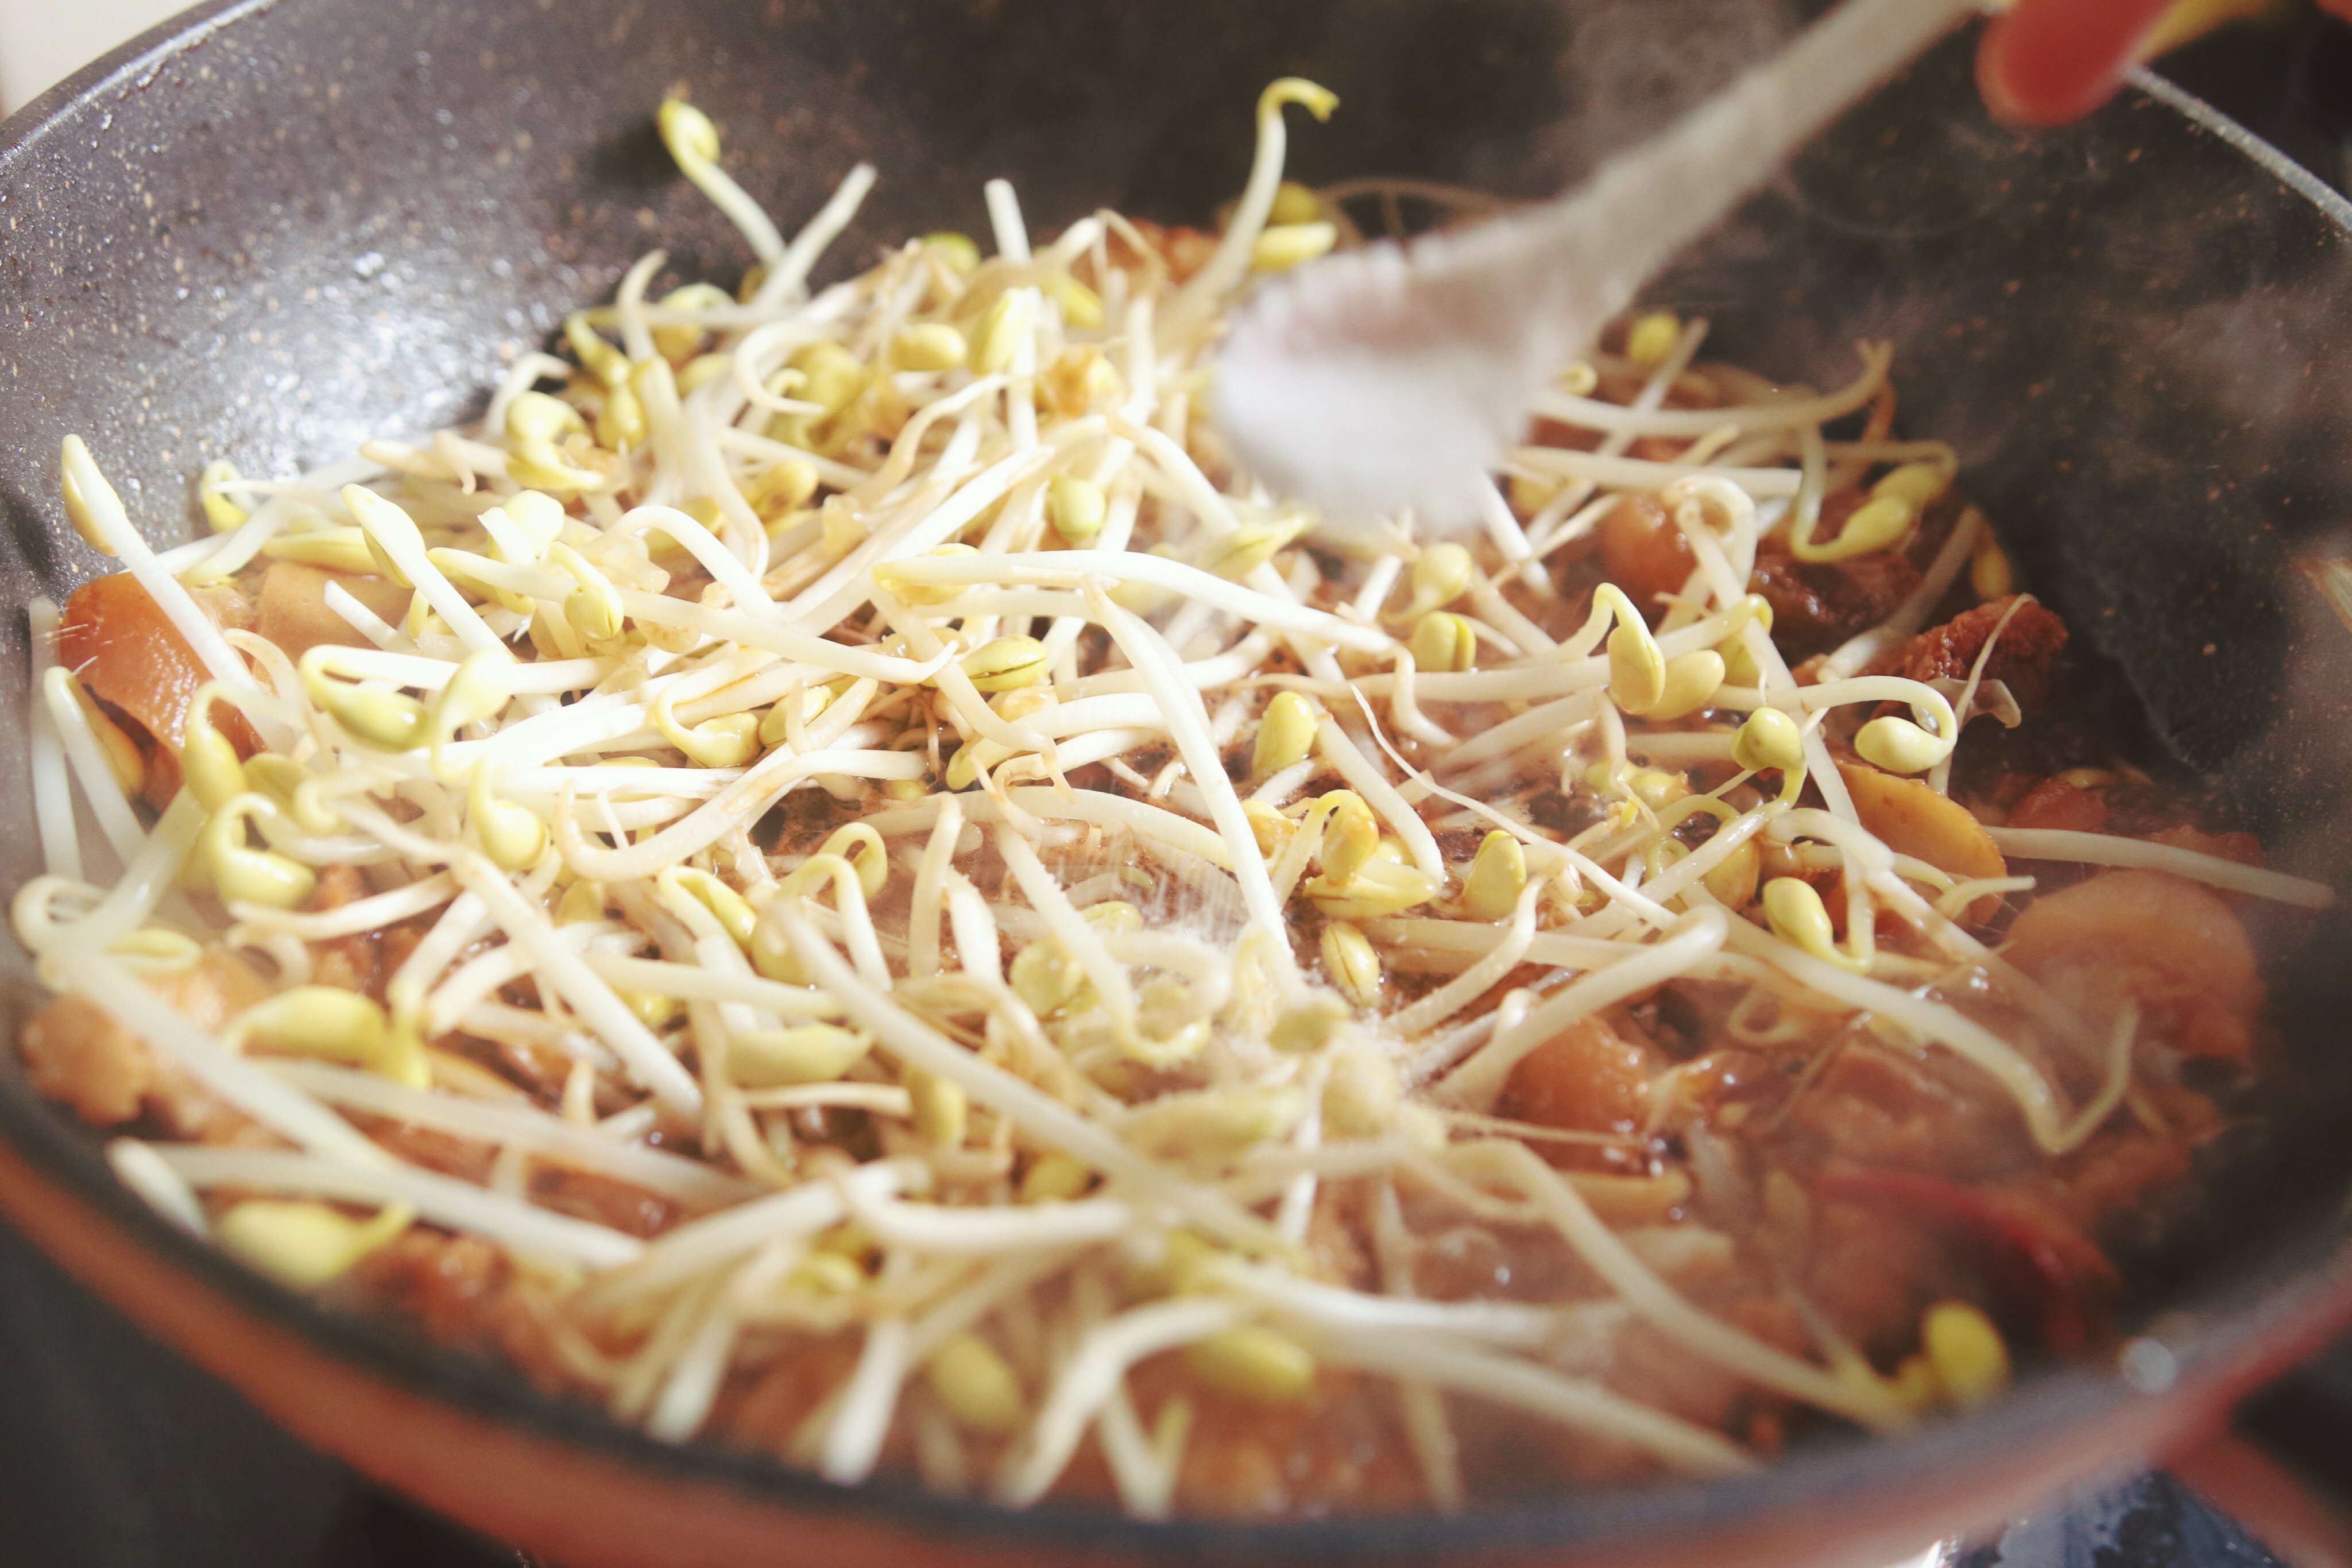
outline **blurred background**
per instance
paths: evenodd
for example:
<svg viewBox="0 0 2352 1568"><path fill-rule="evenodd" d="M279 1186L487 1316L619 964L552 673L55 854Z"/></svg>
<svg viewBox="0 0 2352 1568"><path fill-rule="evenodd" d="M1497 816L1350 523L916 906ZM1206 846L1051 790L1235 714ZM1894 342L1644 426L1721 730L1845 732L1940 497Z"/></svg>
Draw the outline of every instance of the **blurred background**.
<svg viewBox="0 0 2352 1568"><path fill-rule="evenodd" d="M2179 0L2161 36L2179 42L2165 53L2159 68L2296 157L2340 189L2347 189L2347 158L2352 158L2352 30L2319 18L2307 0ZM186 7L177 0L0 0L0 114L11 114L81 67Z"/></svg>
<svg viewBox="0 0 2352 1568"><path fill-rule="evenodd" d="M79 1291L3 1226L0 1232L0 1563L77 1568L533 1568L527 1558L461 1532L294 1443L211 1378L150 1345L111 1310ZM2325 18L2302 0L2189 0L2175 12L2175 34L2189 39L2158 62L2162 72L2232 115L2338 189L2352 191L2352 27ZM2151 1472L2062 1499L1987 1541L1944 1548L1927 1561L1962 1568L2260 1568L2278 1562L2262 1545L2173 1478ZM0 112L13 113L84 65L176 13L179 0L0 0ZM2312 1480L2352 1501L2352 1348L2341 1347L2256 1403L2245 1423L2314 1462Z"/></svg>
<svg viewBox="0 0 2352 1568"><path fill-rule="evenodd" d="M185 7L176 0L80 0L64 5L34 0L0 0L0 113L12 113L80 67Z"/></svg>

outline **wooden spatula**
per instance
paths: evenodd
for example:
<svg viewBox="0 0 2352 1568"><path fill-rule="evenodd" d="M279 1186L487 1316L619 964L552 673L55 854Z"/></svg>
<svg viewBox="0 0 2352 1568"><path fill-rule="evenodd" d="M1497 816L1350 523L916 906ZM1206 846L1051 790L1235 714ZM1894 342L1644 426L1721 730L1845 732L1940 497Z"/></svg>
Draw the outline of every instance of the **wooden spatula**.
<svg viewBox="0 0 2352 1568"><path fill-rule="evenodd" d="M1221 354L1214 403L1220 428L1244 466L1276 493L1297 496L1323 509L1326 528L1361 533L1411 506L1426 525L1447 530L1475 522L1479 486L1522 428L1533 396L1681 249L1706 231L1824 124L1923 50L1972 7L1969 0L1848 0L1785 50L1644 145L1616 158L1574 194L1472 227L1332 255L1268 281L1244 302Z"/></svg>

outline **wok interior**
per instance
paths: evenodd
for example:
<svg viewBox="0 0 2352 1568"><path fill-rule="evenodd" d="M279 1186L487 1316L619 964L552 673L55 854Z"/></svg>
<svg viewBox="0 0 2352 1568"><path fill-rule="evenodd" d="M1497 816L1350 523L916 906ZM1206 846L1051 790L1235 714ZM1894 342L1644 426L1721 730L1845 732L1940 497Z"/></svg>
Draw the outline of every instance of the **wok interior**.
<svg viewBox="0 0 2352 1568"><path fill-rule="evenodd" d="M833 256L835 275L910 231L982 226L982 182L1009 175L1041 232L1102 204L1167 221L1205 222L1244 177L1252 97L1275 74L1308 74L1341 94L1333 122L1294 131L1292 170L1314 183L1360 173L1419 175L1525 196L1557 189L1770 46L1797 12L1732 0L1106 5L1086 13L1007 5L751 3L651 13L622 0L404 13L388 27L366 6L320 0L262 10L167 57L128 68L10 152L0 188L18 262L0 281L24 329L6 350L0 565L10 603L65 591L98 567L55 507L57 441L84 434L153 538L186 537L193 471L223 455L248 474L280 474L347 454L369 434L423 433L477 408L507 356L547 341L563 308L601 299L643 248L666 244L677 277L735 276L744 262L731 231L671 169L650 129L650 107L680 85L725 128L730 168L789 230L856 160L877 163L884 183ZM1893 338L1906 433L1948 438L2024 573L2137 694L2151 749L2226 789L2284 869L2343 883L2352 841L2334 831L2351 743L2352 639L2289 562L2337 550L2352 497L2352 365L2329 352L2352 317L2352 268L2339 221L2174 109L2138 98L2072 131L2030 141L1988 125L1972 97L1964 40L1856 114L1653 293L1716 323L1708 351L1790 380L1843 381L1858 337ZM2141 1301L2177 1301L2229 1280L2336 1203L2349 1155L2327 1131L2352 1079L2336 1042L2349 996L2343 915L2276 924L2273 1010L2296 1060L2298 1115L2256 1147L2210 1250L2147 1262ZM0 1070L0 1114L19 1142L103 1185L95 1150L29 1094L10 1053ZM24 622L9 616L0 669L9 712L24 707ZM0 802L31 821L22 748L0 746ZM32 834L0 844L8 886L38 870ZM38 994L10 945L10 1024Z"/></svg>

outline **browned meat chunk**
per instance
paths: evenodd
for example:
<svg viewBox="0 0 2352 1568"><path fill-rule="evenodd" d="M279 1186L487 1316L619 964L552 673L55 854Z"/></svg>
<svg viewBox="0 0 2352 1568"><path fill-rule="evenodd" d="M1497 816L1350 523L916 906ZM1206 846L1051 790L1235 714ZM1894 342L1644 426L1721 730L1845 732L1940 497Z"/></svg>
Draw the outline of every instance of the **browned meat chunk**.
<svg viewBox="0 0 2352 1568"><path fill-rule="evenodd" d="M2010 811L2008 825L2015 828L2097 832L2105 826L2109 808L2101 791L2083 788L2061 774L2045 779L2027 791Z"/></svg>
<svg viewBox="0 0 2352 1568"><path fill-rule="evenodd" d="M366 1298L390 1305L419 1323L436 1343L465 1344L483 1337L492 1308L512 1272L508 1259L497 1246L476 1238L455 1236L415 1227L361 1261L352 1278Z"/></svg>
<svg viewBox="0 0 2352 1568"><path fill-rule="evenodd" d="M1797 1278L1803 1294L1848 1338L1886 1364L1911 1348L1920 1312L1933 1301L1967 1293L1969 1281L1947 1237L1916 1217L1871 1204L1828 1202L1816 1206L1810 1254Z"/></svg>
<svg viewBox="0 0 2352 1568"><path fill-rule="evenodd" d="M551 1392L594 1390L595 1385L559 1349L556 1307L545 1289L514 1268L507 1255L491 1242L415 1226L363 1260L334 1291L335 1297L352 1304L393 1311L414 1322L439 1344L506 1356L540 1386Z"/></svg>
<svg viewBox="0 0 2352 1568"><path fill-rule="evenodd" d="M320 941L313 944L314 982L373 994L380 977L379 952L382 941L376 932L363 932ZM321 868L311 907L321 913L335 910L370 895L371 890L358 868L345 864L331 864Z"/></svg>
<svg viewBox="0 0 2352 1568"><path fill-rule="evenodd" d="M1696 557L1664 505L1654 495L1632 492L1622 495L1599 526L1600 558L1609 580L1619 586L1644 612L1651 612L1657 594L1679 592L1696 566Z"/></svg>
<svg viewBox="0 0 2352 1568"><path fill-rule="evenodd" d="M1578 1020L1519 1061L1507 1080L1498 1107L1504 1115L1567 1130L1631 1136L1640 1129L1648 1113L1650 1090L1658 1064L1651 1049L1626 1040L1599 1017ZM1612 1163L1589 1145L1564 1143L1535 1145L1552 1163L1584 1166Z"/></svg>
<svg viewBox="0 0 2352 1568"><path fill-rule="evenodd" d="M1189 1375L1181 1352L1153 1358L1136 1368L1129 1386L1147 1422L1155 1419L1166 1399L1180 1394L1192 1403L1196 1416L1179 1481L1179 1508L1224 1518L1260 1518L1289 1513L1393 1510L1416 1503L1422 1494L1396 1420L1394 1397L1374 1381L1336 1367L1323 1370L1304 1397L1280 1406L1262 1405L1205 1387Z"/></svg>
<svg viewBox="0 0 2352 1568"><path fill-rule="evenodd" d="M1906 557L1885 552L1832 563L1811 564L1798 561L1777 539L1767 541L1756 563L1749 588L1770 602L1774 614L1773 639L1791 663L1831 649L1890 615L1916 590L1921 574Z"/></svg>
<svg viewBox="0 0 2352 1568"><path fill-rule="evenodd" d="M1793 1121L1839 1155L1875 1166L1897 1166L1966 1180L2006 1173L2028 1166L2033 1157L2012 1101L1991 1087L1980 1072L1945 1055L1910 1056L1871 1044L1851 1042L1840 1051L1811 1092L1799 1101Z"/></svg>
<svg viewBox="0 0 2352 1568"><path fill-rule="evenodd" d="M331 583L339 585L378 616L396 625L405 614L411 593L384 577L329 572L302 563L280 560L268 567L260 585L257 632L279 647L289 658L298 659L312 646L326 643L365 647L366 640L324 601L325 588Z"/></svg>
<svg viewBox="0 0 2352 1568"><path fill-rule="evenodd" d="M2168 873L2122 869L2043 896L2026 908L2009 929L2008 957L2104 1028L2130 1002L2142 1009L2142 1029L2170 1034L2175 1049L2187 1055L2244 1061L2253 1051L2254 1024L2265 995L2251 941L2231 906L2210 889Z"/></svg>
<svg viewBox="0 0 2352 1568"><path fill-rule="evenodd" d="M173 1063L163 1059L91 1001L72 995L58 999L26 1023L21 1037L21 1050L35 1087L47 1097L69 1104L86 1121L99 1126L119 1125L152 1109L176 1136L217 1142L245 1126L245 1119L220 1103ZM264 998L267 988L240 960L226 953L212 952L184 972L154 979L152 987L162 999L200 1029L216 1030L231 1015Z"/></svg>
<svg viewBox="0 0 2352 1568"><path fill-rule="evenodd" d="M1135 230L1156 250L1168 267L1171 280L1181 283L1200 270L1214 253L1219 241L1216 235L1185 225L1164 225L1145 219L1132 220ZM1139 261L1122 235L1112 238L1110 254L1115 266L1125 266Z"/></svg>
<svg viewBox="0 0 2352 1568"><path fill-rule="evenodd" d="M1924 682L1943 678L1965 680L1997 625L2002 629L1985 668L1984 679L2005 683L2025 714L2036 712L2047 695L2050 667L2069 639L2062 619L2029 597L2011 595L1979 605L1918 635L1879 667L1881 671Z"/></svg>
<svg viewBox="0 0 2352 1568"><path fill-rule="evenodd" d="M146 799L160 810L168 803L179 786L178 749L184 739L186 712L192 696L209 674L154 601L130 573L118 573L85 582L68 600L59 626L57 654L60 664L74 671L91 695L133 722L147 754ZM222 627L249 629L253 623L252 609L236 589L223 588L194 591L198 606ZM215 707L215 722L247 752L254 743L242 720L223 705Z"/></svg>
<svg viewBox="0 0 2352 1568"><path fill-rule="evenodd" d="M797 1430L848 1377L858 1361L858 1343L856 1336L836 1334L821 1337L795 1337L767 1366L747 1378L732 1379L714 1408L709 1429L724 1432L736 1442L778 1454L787 1453Z"/></svg>
<svg viewBox="0 0 2352 1568"><path fill-rule="evenodd" d="M155 1062L145 1046L90 1002L78 997L64 997L45 1009L26 1025L20 1043L34 1085L44 1096L70 1105L85 1121L99 1126L112 1126L135 1118L155 1078Z"/></svg>

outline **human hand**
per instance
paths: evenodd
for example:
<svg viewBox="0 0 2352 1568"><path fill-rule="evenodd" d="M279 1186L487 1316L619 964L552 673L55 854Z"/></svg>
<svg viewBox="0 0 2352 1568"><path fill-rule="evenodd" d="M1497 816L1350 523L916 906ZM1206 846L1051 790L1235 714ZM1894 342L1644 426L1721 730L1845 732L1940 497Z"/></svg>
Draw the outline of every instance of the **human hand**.
<svg viewBox="0 0 2352 1568"><path fill-rule="evenodd" d="M2111 95L2130 66L2148 51L2160 29L2173 43L2251 7L2224 0L2017 0L2012 7L1992 21L1983 36L1978 61L1979 82L1989 107L2002 120L2030 126L2057 126L2091 112ZM2318 0L2325 9L2352 20L2352 0Z"/></svg>

